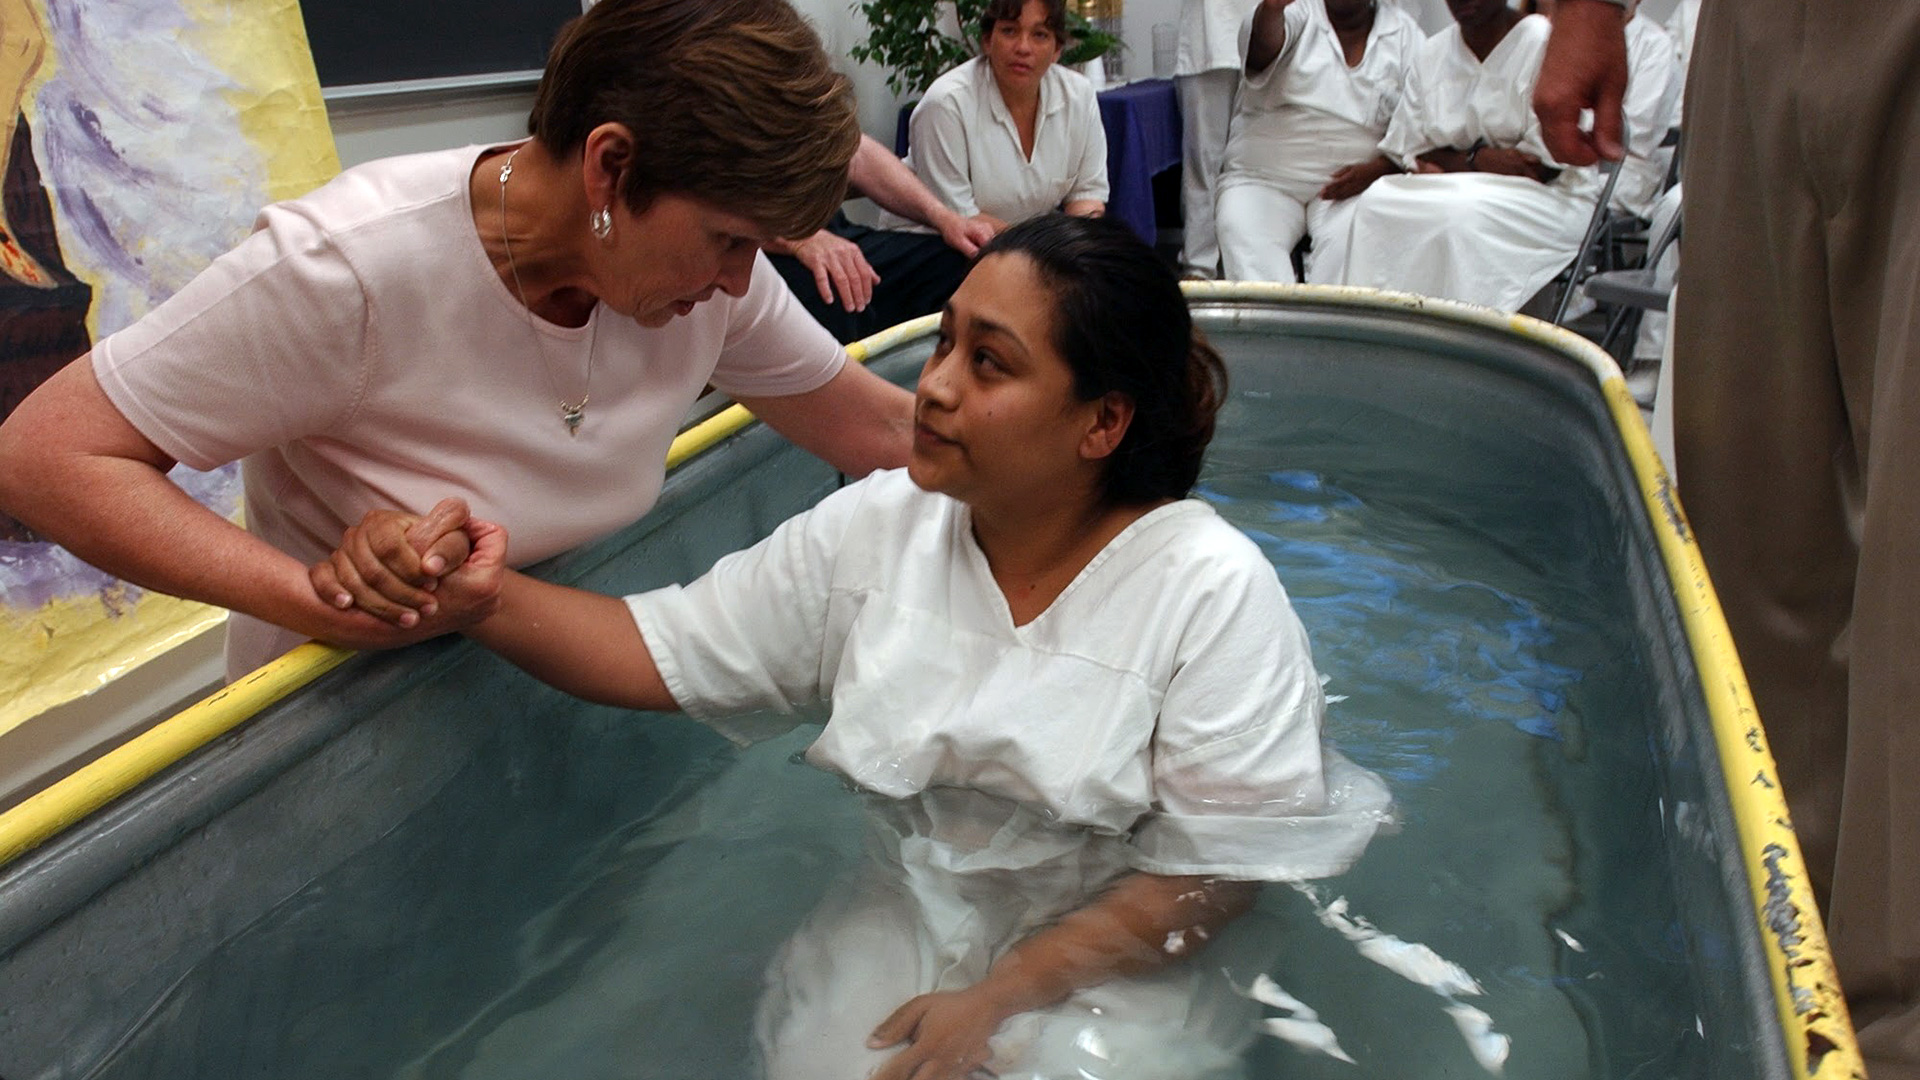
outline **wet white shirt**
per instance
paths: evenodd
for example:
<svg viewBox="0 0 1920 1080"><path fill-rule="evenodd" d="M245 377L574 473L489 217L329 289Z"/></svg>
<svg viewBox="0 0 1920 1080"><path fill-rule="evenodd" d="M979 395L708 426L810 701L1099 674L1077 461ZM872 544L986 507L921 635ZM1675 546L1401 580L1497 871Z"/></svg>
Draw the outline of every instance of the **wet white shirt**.
<svg viewBox="0 0 1920 1080"><path fill-rule="evenodd" d="M964 217L985 212L1011 225L1048 212L1072 200L1107 201L1107 144L1094 89L1086 77L1054 63L1043 75L1031 157L1022 152L1018 130L984 56L966 62L936 79L911 115L908 161L919 178L941 201ZM888 213L882 215L882 228L929 232L925 225Z"/></svg>
<svg viewBox="0 0 1920 1080"><path fill-rule="evenodd" d="M1259 548L1198 500L1183 500L1149 512L1112 540L1040 616L1017 627L973 535L966 505L916 488L903 470L877 475L839 491L750 550L729 556L699 581L630 598L637 622L676 702L732 738L757 739L792 726L792 717L735 719L731 714L831 704L831 718L806 757L872 793L913 802L925 830L947 854L974 866L1026 867L1088 837L1120 844L1125 865L1152 873L1266 879L1312 878L1337 873L1359 855L1387 807L1383 785L1321 746L1322 697L1305 633Z"/></svg>

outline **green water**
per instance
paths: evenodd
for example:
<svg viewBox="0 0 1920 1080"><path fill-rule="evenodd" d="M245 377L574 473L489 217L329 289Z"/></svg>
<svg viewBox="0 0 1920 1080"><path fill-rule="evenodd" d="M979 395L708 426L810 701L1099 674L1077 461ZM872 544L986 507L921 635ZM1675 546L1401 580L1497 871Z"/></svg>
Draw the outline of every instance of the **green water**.
<svg viewBox="0 0 1920 1080"><path fill-rule="evenodd" d="M1318 884L1318 898L1461 966L1484 992L1462 997L1511 1042L1504 1076L1564 1079L1741 1075L1747 1051L1712 1026L1709 987L1731 977L1727 935L1675 895L1672 810L1657 746L1647 659L1633 629L1623 550L1596 492L1537 461L1528 446L1303 395L1279 402L1256 389L1237 396L1199 492L1268 552L1310 632L1330 696L1328 739L1391 782L1401 819L1346 876ZM856 854L860 802L833 779L792 759L808 732L739 752L690 722L558 703L551 712L489 734L457 777L398 829L225 943L159 1003L93 1076L315 1077L740 1078L751 1076L751 1020L764 962ZM1320 921L1308 896L1272 886L1246 925L1278 949L1261 963L1277 984L1315 1009L1356 1065L1258 1036L1246 1056L1249 1077L1487 1077L1437 994L1370 961Z"/></svg>

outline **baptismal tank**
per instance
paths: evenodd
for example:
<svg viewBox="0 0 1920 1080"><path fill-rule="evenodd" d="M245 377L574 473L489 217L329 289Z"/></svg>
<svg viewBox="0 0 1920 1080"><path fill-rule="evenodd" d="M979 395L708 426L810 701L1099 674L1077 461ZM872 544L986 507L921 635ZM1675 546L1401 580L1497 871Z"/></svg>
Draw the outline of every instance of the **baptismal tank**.
<svg viewBox="0 0 1920 1080"><path fill-rule="evenodd" d="M1863 1076L1765 745L1687 526L1617 371L1594 347L1543 324L1446 303L1350 290L1203 283L1188 290L1198 320L1230 363L1232 393L1197 493L1268 553L1309 632L1329 698L1327 740L1393 787L1397 820L1342 877L1264 889L1254 911L1197 959L1229 968L1259 1006L1240 1069L1246 1078L1767 1078ZM310 645L171 719L0 819L0 1079L162 1077L753 1077L753 1014L767 960L833 881L859 859L859 796L798 759L812 728L740 750L693 721L588 706L542 686L468 643L449 639L390 654L354 656ZM660 507L631 529L542 565L541 575L616 594L687 579L842 484L833 471L732 410L683 435ZM856 346L881 372L910 385L933 340L924 319Z"/></svg>

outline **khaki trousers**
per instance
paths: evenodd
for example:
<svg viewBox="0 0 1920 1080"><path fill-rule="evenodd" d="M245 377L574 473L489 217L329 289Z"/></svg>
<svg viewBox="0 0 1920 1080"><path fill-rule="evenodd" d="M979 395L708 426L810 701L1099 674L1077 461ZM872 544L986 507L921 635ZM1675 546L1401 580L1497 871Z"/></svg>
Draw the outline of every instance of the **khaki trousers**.
<svg viewBox="0 0 1920 1080"><path fill-rule="evenodd" d="M1838 969L1874 1080L1920 1080L1920 3L1915 0L1704 0L1687 92L1684 226L1686 251L1675 321L1675 448L1682 495L1740 650L1826 919Z"/></svg>

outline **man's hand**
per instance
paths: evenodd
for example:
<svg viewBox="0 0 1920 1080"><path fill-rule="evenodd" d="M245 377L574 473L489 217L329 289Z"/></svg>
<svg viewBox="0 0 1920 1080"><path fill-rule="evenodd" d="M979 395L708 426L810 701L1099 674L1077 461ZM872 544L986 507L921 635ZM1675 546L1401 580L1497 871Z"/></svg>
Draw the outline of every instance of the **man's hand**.
<svg viewBox="0 0 1920 1080"><path fill-rule="evenodd" d="M1383 155L1365 161L1344 166L1335 171L1329 181L1319 192L1319 197L1329 201L1338 201L1360 195L1380 178L1399 172L1398 166Z"/></svg>
<svg viewBox="0 0 1920 1080"><path fill-rule="evenodd" d="M991 240L1004 226L986 215L963 217L953 213L949 213L937 223L938 230L944 242L969 259L977 255L979 247Z"/></svg>
<svg viewBox="0 0 1920 1080"><path fill-rule="evenodd" d="M1556 160L1570 166L1592 165L1602 158L1619 161L1624 155L1622 106L1628 71L1624 31L1625 9L1604 0L1561 0L1554 11L1552 32L1536 84L1533 102L1546 147ZM1579 128L1580 113L1587 108L1593 110L1594 128L1590 133Z"/></svg>
<svg viewBox="0 0 1920 1080"><path fill-rule="evenodd" d="M881 279L867 261L857 244L824 229L809 237L789 243L790 253L812 272L821 299L828 304L834 303L838 294L840 305L848 312L863 311L871 301L874 287Z"/></svg>
<svg viewBox="0 0 1920 1080"><path fill-rule="evenodd" d="M992 1057L989 1041L1008 1014L989 1001L982 985L959 991L924 994L909 1000L878 1026L867 1043L878 1050L905 1042L911 1044L892 1057L873 1076L873 1080L966 1080Z"/></svg>

